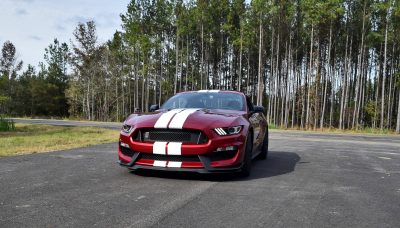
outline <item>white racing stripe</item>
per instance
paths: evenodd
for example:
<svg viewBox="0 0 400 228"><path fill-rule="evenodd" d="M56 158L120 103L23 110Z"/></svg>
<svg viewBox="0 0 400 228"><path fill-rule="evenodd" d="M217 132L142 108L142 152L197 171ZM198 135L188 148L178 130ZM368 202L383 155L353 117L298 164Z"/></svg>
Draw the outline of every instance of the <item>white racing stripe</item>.
<svg viewBox="0 0 400 228"><path fill-rule="evenodd" d="M166 155L166 148L167 142L154 142L153 147L153 154L157 154Z"/></svg>
<svg viewBox="0 0 400 228"><path fill-rule="evenodd" d="M200 109L186 109L181 112L177 113L172 120L169 125L169 128L174 129L182 129L183 126L186 120L189 116L190 115L195 112L199 110Z"/></svg>
<svg viewBox="0 0 400 228"><path fill-rule="evenodd" d="M157 121L154 126L154 128L167 128L168 124L170 121L174 116L176 114L182 111L184 109L174 109L162 114Z"/></svg>
<svg viewBox="0 0 400 228"><path fill-rule="evenodd" d="M154 142L153 147L153 154L170 155L181 155L181 149L182 143L176 142ZM180 168L181 168L182 164L182 162L164 161L154 160L153 166L161 167Z"/></svg>
<svg viewBox="0 0 400 228"><path fill-rule="evenodd" d="M168 155L181 155L181 149L182 143L174 142L170 142L168 145L168 152L167 150Z"/></svg>
<svg viewBox="0 0 400 228"><path fill-rule="evenodd" d="M161 161L155 160L153 164L153 166L162 167L166 167L167 166L167 162L165 161Z"/></svg>
<svg viewBox="0 0 400 228"><path fill-rule="evenodd" d="M182 162L170 162L172 161L168 162L167 167L172 168L180 168L182 164Z"/></svg>

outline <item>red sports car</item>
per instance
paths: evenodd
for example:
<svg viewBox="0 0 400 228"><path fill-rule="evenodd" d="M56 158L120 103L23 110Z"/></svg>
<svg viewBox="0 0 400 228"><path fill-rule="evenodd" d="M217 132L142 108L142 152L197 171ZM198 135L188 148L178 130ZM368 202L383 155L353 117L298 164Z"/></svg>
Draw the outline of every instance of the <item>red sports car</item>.
<svg viewBox="0 0 400 228"><path fill-rule="evenodd" d="M133 170L146 169L176 171L185 171L205 173L240 172L244 177L250 174L252 158L266 159L268 152L268 125L263 113L265 108L258 106L254 106L249 99L243 93L232 91L206 90L190 92L184 92L177 94L169 99L160 107L154 105L149 109L153 112L149 114L132 114L125 121L120 134L119 151L119 164Z"/></svg>

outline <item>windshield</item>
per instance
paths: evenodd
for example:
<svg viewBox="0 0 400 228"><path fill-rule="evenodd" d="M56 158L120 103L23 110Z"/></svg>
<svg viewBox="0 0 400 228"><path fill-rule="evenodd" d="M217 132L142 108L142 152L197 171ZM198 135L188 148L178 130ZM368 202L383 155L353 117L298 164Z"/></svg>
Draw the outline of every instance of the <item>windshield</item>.
<svg viewBox="0 0 400 228"><path fill-rule="evenodd" d="M162 105L161 109L168 109L166 110L181 108L195 108L218 109L224 109L231 110L244 111L244 101L243 97L239 94L233 93L211 93L206 92L204 93L184 93L178 94L172 97L168 100Z"/></svg>

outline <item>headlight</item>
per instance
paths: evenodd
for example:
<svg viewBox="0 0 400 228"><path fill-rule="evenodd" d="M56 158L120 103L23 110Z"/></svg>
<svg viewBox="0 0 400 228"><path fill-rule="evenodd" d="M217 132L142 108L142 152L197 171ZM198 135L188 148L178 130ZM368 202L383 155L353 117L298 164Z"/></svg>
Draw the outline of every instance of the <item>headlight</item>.
<svg viewBox="0 0 400 228"><path fill-rule="evenodd" d="M214 130L217 134L221 136L228 135L232 135L240 133L240 132L242 128L242 126L232 126L234 127L219 128L215 128Z"/></svg>
<svg viewBox="0 0 400 228"><path fill-rule="evenodd" d="M131 133L133 129L133 126L126 124L124 124L121 130L126 133Z"/></svg>

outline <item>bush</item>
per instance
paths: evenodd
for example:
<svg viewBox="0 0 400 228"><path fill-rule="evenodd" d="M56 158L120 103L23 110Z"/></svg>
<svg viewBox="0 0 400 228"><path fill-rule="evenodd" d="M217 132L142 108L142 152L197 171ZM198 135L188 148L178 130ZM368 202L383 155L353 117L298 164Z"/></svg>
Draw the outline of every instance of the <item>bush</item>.
<svg viewBox="0 0 400 228"><path fill-rule="evenodd" d="M278 127L274 124L270 123L269 125L268 123L268 128L271 129L278 129Z"/></svg>
<svg viewBox="0 0 400 228"><path fill-rule="evenodd" d="M6 118L4 117L6 116L0 115L0 132L3 131L10 131L15 130L15 125L13 121Z"/></svg>

